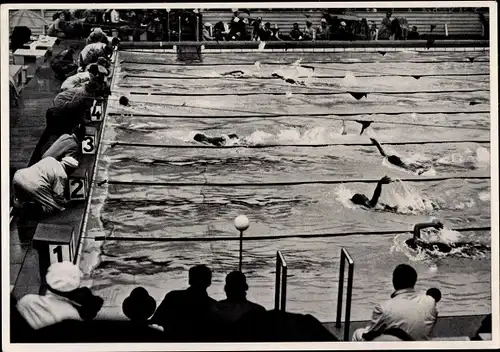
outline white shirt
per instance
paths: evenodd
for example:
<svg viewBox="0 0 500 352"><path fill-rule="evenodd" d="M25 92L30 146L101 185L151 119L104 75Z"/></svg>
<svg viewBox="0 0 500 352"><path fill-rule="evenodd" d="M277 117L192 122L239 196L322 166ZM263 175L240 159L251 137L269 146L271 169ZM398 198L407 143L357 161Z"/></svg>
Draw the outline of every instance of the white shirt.
<svg viewBox="0 0 500 352"><path fill-rule="evenodd" d="M371 324L366 328L365 333L372 331L376 332L382 330L386 330L392 328L399 328L418 341L427 340L431 338L433 328L437 319L438 314L435 299L422 293L418 293L413 289L405 289L394 292L391 299L378 304L374 307Z"/></svg>
<svg viewBox="0 0 500 352"><path fill-rule="evenodd" d="M60 91L64 91L78 86L80 86L84 83L90 81L90 73L86 71L85 72L81 72L69 77L62 83Z"/></svg>
<svg viewBox="0 0 500 352"><path fill-rule="evenodd" d="M33 200L41 204L44 212L50 213L56 210L64 210L65 199L64 192L65 186L68 178L65 169L59 161L52 157L46 157L30 167L18 170L14 175L13 179L13 183L17 185L30 194Z"/></svg>
<svg viewBox="0 0 500 352"><path fill-rule="evenodd" d="M120 19L119 14L116 10L112 10L110 14L112 24L113 23L119 23Z"/></svg>
<svg viewBox="0 0 500 352"><path fill-rule="evenodd" d="M31 327L36 330L46 327L65 320L82 320L77 310L64 298L53 294L49 291L45 296L30 294L26 295L19 300L17 304L17 308L22 317L26 320Z"/></svg>

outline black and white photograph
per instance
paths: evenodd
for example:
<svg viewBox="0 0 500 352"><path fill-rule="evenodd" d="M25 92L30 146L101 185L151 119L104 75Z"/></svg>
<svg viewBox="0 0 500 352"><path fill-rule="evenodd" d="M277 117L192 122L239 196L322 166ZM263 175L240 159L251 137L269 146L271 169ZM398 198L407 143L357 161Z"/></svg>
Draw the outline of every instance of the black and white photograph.
<svg viewBox="0 0 500 352"><path fill-rule="evenodd" d="M492 1L404 2L178 3L38 3L1 5L2 129L2 349L6 351L91 351L341 349L499 348L498 101L497 3Z"/></svg>

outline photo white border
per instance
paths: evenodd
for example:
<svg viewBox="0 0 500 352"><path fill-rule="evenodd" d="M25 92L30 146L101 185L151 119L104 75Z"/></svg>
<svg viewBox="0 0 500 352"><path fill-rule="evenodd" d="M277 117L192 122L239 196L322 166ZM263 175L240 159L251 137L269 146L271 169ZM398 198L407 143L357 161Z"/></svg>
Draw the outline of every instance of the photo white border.
<svg viewBox="0 0 500 352"><path fill-rule="evenodd" d="M191 350L212 351L253 350L325 350L332 349L336 350L425 349L484 349L499 348L499 316L500 310L499 287L499 230L498 135L498 92L497 3L493 1L425 1L365 2L347 2L300 2L294 3L278 2L260 3L242 2L220 3L113 3L97 4L93 3L65 4L50 3L16 4L1 4L0 20L1 49L0 53L2 78L1 91L1 189L2 263L9 263L2 266L2 350L7 351L73 351L165 351L169 350L182 351ZM28 9L57 9L88 8L90 4L93 9L112 8L122 9L135 8L147 9L154 8L169 8L173 9L186 8L277 8L376 8L461 7L489 7L490 43L490 79L491 139L490 144L491 166L491 235L492 239L491 252L491 286L493 323L492 328L492 341L442 341L393 343L373 342L269 343L205 343L201 344L185 343L164 343L76 344L10 344L9 321L10 311L10 255L8 235L9 229L9 207L9 174L5 170L10 169L9 162L10 145L9 94L7 81L9 44L9 10Z"/></svg>

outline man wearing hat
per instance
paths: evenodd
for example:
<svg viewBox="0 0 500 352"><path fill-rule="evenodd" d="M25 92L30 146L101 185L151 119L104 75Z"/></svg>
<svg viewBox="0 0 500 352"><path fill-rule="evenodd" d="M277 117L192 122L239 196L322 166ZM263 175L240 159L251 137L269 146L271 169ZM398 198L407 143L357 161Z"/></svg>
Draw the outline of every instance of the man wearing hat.
<svg viewBox="0 0 500 352"><path fill-rule="evenodd" d="M136 287L131 293L124 301L122 305L122 309L124 314L132 321L145 323L154 313L156 309L156 302L154 298L150 296L148 292L145 288L141 287Z"/></svg>
<svg viewBox="0 0 500 352"><path fill-rule="evenodd" d="M316 31L312 26L312 22L308 20L307 22L306 20L306 27L304 31L304 40L313 40L313 42L316 38Z"/></svg>
<svg viewBox="0 0 500 352"><path fill-rule="evenodd" d="M210 23L206 22L205 24L204 22L204 26L202 34L204 42L205 41L209 41L214 40L214 36L213 38L210 34L210 29L212 25Z"/></svg>
<svg viewBox="0 0 500 352"><path fill-rule="evenodd" d="M100 43L93 43L88 45L80 52L79 59L79 65L83 70L89 64L97 62L99 57L109 58L113 52L113 48L110 44Z"/></svg>
<svg viewBox="0 0 500 352"><path fill-rule="evenodd" d="M109 44L109 40L105 33L103 32L101 28L95 28L90 34L86 40L86 44L99 43Z"/></svg>
<svg viewBox="0 0 500 352"><path fill-rule="evenodd" d="M17 308L22 317L26 320L31 327L36 330L67 320L88 320L93 319L101 308L103 303L102 298L93 295L89 289L85 287L80 288L80 277L81 273L78 267L71 262L65 261L52 264L49 268L45 278L48 287L48 291L44 296L31 294L26 295L19 300L17 304Z"/></svg>
<svg viewBox="0 0 500 352"><path fill-rule="evenodd" d="M60 162L52 157L44 158L32 166L16 171L13 178L14 202L16 208L25 208L29 205L31 210L36 213L49 214L63 210L67 201L65 197L65 189L69 175L78 167L78 161L72 157L66 156Z"/></svg>
<svg viewBox="0 0 500 352"><path fill-rule="evenodd" d="M320 40L326 40L327 38L327 20L324 18L322 18L320 24L321 25L317 27L316 32L316 38Z"/></svg>

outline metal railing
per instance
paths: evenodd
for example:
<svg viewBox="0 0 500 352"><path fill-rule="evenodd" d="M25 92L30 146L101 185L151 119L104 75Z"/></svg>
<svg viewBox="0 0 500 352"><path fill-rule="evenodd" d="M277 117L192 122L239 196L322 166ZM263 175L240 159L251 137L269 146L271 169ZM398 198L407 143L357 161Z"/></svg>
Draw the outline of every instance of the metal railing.
<svg viewBox="0 0 500 352"><path fill-rule="evenodd" d="M346 259L348 263L348 277L346 297L345 319L344 326L344 341L349 341L350 316L351 314L352 289L353 285L354 261L346 249L342 247L341 251L339 277L338 296L337 303L336 328L341 328L342 313L343 293L344 284L345 264Z"/></svg>
<svg viewBox="0 0 500 352"><path fill-rule="evenodd" d="M287 264L283 255L281 251L277 251L276 260L276 269L275 292L275 310L286 311L287 281Z"/></svg>

